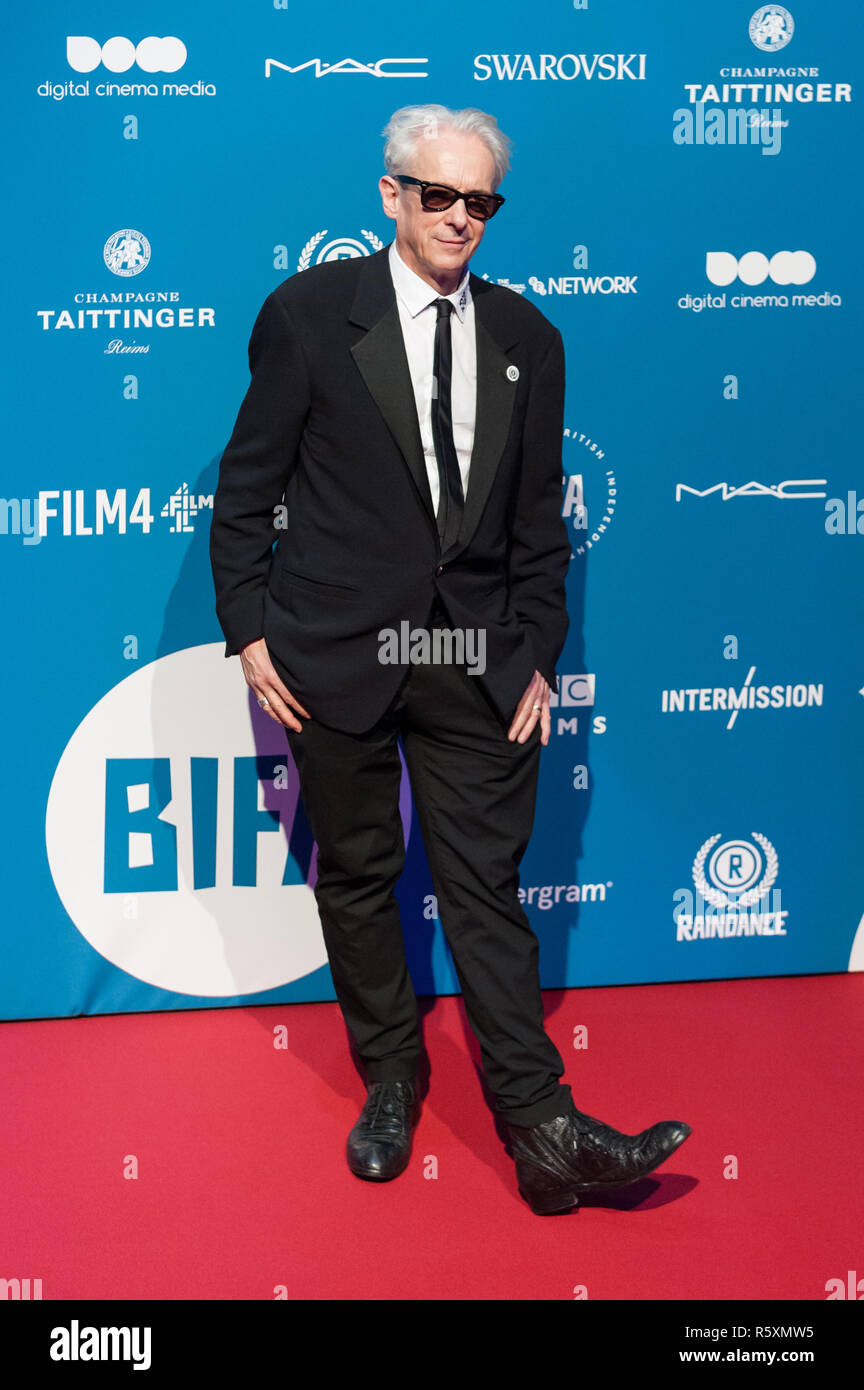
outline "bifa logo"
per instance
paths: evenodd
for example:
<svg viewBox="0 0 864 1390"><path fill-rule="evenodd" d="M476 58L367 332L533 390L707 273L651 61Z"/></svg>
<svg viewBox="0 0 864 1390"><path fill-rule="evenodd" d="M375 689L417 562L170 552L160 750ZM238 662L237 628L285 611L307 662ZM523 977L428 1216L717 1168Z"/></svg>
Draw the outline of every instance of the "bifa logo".
<svg viewBox="0 0 864 1390"><path fill-rule="evenodd" d="M116 73L126 72L134 66L147 73L176 72L186 63L187 51L183 42L175 36L147 36L136 44L127 38L117 36L110 38L102 45L90 36L79 35L66 37L67 62L74 71L82 73L92 72L101 65L109 71Z"/></svg>
<svg viewBox="0 0 864 1390"><path fill-rule="evenodd" d="M55 889L74 926L100 955L139 981L182 994L227 998L272 990L328 965L314 891L317 881L317 847L303 809L297 774L283 728L259 709L236 661L226 661L224 641L178 650L136 669L99 699L73 731L57 765L48 797L45 828L47 857ZM411 833L410 785L403 777L400 804L405 844Z"/></svg>
<svg viewBox="0 0 864 1390"><path fill-rule="evenodd" d="M317 847L304 813L297 774L283 728L259 709L236 662L225 660L224 641L183 649L139 667L101 697L72 732L57 765L48 797L45 827L47 857L55 889L74 926L100 955L139 981L183 994L226 998L272 990L328 965L314 891L317 880ZM410 790L405 782L402 793L403 833L408 844L411 824Z"/></svg>
<svg viewBox="0 0 864 1390"><path fill-rule="evenodd" d="M748 252L737 258L730 253L721 251L706 253L706 276L713 285L728 286L738 279L744 284L752 286L759 285L767 279L781 285L808 283L813 277L817 267L814 257L807 251L800 250L793 252L781 249L769 258L761 252Z"/></svg>

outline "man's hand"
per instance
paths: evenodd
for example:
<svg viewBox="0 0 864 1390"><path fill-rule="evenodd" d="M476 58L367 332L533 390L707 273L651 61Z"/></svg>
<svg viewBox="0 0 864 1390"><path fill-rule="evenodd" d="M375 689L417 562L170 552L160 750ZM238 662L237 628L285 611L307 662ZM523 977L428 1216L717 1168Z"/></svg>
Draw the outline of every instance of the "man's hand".
<svg viewBox="0 0 864 1390"><path fill-rule="evenodd" d="M539 716L541 725L541 742L544 746L548 744L551 731L551 720L549 704L550 687L539 671L536 671L520 702L508 733L508 740L525 743L532 732Z"/></svg>
<svg viewBox="0 0 864 1390"><path fill-rule="evenodd" d="M261 699L266 699L269 703L263 707L264 712L277 722L298 732L302 732L302 726L292 713L289 705L309 719L309 714L282 683L271 662L264 637L245 645L239 654L247 684L251 687L260 704Z"/></svg>

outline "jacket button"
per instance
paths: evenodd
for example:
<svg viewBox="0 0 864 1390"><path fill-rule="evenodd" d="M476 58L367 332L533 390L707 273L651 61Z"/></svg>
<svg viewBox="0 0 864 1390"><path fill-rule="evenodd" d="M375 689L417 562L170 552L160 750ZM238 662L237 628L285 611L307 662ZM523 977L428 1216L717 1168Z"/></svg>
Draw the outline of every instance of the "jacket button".
<svg viewBox="0 0 864 1390"><path fill-rule="evenodd" d="M436 570L436 574L439 575L443 572L444 568L443 564L442 566L438 566Z"/></svg>

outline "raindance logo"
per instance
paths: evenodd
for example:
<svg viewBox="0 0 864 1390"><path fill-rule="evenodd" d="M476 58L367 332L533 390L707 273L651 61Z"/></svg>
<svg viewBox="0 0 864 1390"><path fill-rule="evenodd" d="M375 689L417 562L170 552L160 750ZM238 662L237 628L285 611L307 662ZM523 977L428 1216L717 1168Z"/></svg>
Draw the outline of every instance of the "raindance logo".
<svg viewBox="0 0 864 1390"><path fill-rule="evenodd" d="M749 23L749 36L756 47L770 53L777 52L788 44L794 34L794 22L790 12L780 5L771 4L760 6L753 15Z"/></svg>
<svg viewBox="0 0 864 1390"><path fill-rule="evenodd" d="M327 229L323 229L311 237L303 247L297 263L297 271L307 270L312 264L316 265L331 261L365 257L371 254L369 247L374 251L382 249L384 244L374 232L361 229L361 234L369 244L368 246L358 239L346 236L335 237L323 245L319 245L328 234Z"/></svg>
<svg viewBox="0 0 864 1390"><path fill-rule="evenodd" d="M151 256L151 247L148 239L139 231L127 228L116 232L108 238L103 249L103 259L108 269L117 276L130 277L138 274L144 270L148 264Z"/></svg>
<svg viewBox="0 0 864 1390"><path fill-rule="evenodd" d="M676 906L673 912L678 942L711 939L730 939L742 936L786 936L785 921L789 911L780 908L780 889L772 891L778 872L778 854L767 837L757 832L751 832L751 841L731 840L718 844L722 837L718 832L703 843L694 859L692 873L695 895L688 889L678 889L673 896ZM749 911L758 904L758 911Z"/></svg>

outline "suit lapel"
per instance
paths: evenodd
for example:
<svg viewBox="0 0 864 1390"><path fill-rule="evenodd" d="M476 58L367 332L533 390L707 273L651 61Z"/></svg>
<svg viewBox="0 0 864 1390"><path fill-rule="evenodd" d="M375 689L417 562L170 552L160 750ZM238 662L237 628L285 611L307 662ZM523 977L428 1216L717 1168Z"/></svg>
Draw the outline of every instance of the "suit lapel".
<svg viewBox="0 0 864 1390"><path fill-rule="evenodd" d="M363 260L348 321L368 329L350 351L405 461L428 520L437 537L437 531L409 367L389 264L389 245ZM507 351L518 339L506 316L506 296L493 293L495 286L471 273L469 280L475 315L477 366L476 420L466 501L459 533L441 561L450 561L469 545L485 507L509 432L516 387L506 374L510 362Z"/></svg>

